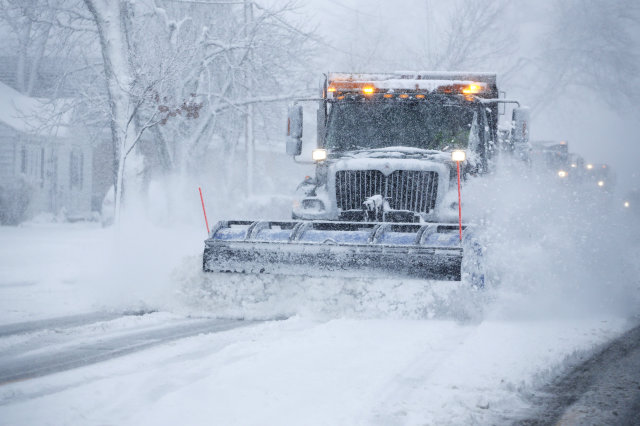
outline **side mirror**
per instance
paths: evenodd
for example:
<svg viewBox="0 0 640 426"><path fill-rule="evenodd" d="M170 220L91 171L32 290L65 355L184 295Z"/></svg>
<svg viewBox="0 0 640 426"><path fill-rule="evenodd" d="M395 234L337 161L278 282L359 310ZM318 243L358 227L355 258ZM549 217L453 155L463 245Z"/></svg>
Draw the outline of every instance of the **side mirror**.
<svg viewBox="0 0 640 426"><path fill-rule="evenodd" d="M301 105L294 104L288 108L287 132L286 147L286 152L288 155L297 156L301 154L302 146L303 124L303 109Z"/></svg>
<svg viewBox="0 0 640 426"><path fill-rule="evenodd" d="M529 142L529 130L530 112L529 108L525 107L518 108L514 108L513 111L512 118L514 127L512 133L512 140L514 144L525 144Z"/></svg>

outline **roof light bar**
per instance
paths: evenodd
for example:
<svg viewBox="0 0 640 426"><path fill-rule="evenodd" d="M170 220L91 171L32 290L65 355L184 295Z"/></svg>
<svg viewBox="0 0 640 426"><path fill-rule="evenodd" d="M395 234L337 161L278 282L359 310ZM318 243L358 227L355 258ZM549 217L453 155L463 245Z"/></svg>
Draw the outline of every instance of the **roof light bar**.
<svg viewBox="0 0 640 426"><path fill-rule="evenodd" d="M400 79L396 78L382 79L374 79L375 76L367 75L357 76L363 79L355 79L356 75L350 75L331 78L328 83L327 94L336 95L342 95L350 93L355 94L373 95L378 92L392 92L396 90L408 92L413 97L423 99L426 94L434 93L472 95L487 92L489 88L486 83L474 81L440 79L434 80L416 78L411 81L406 81L412 79Z"/></svg>

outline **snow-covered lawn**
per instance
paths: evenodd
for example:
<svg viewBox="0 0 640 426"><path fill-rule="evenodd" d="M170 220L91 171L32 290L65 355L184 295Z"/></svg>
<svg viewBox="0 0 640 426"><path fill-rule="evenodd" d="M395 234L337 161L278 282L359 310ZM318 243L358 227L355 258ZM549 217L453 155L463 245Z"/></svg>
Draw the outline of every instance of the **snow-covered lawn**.
<svg viewBox="0 0 640 426"><path fill-rule="evenodd" d="M34 224L26 227L0 227L0 324L24 321L91 311L93 301L84 283L79 281L80 277L99 267L101 255L107 250L105 244L109 236L108 231L100 228L95 224L60 225L56 224Z"/></svg>
<svg viewBox="0 0 640 426"><path fill-rule="evenodd" d="M0 386L0 424L222 424L226 425L303 424L498 424L530 410L527 394L602 344L632 326L628 312L597 308L557 310L534 293L529 304L520 296L520 288L508 287L489 291L481 316L469 319L439 317L432 319L375 318L359 315L316 312L307 305L304 310L289 309L293 316L224 332L189 337L115 359L51 375ZM132 233L123 245L118 233L92 224L34 224L17 228L0 227L0 324L94 311L141 308L161 310L148 320L155 327L188 315L203 315L202 307L193 310L180 299L180 286L171 280L176 268L184 267L183 258L201 251L203 236L201 230L187 229ZM95 327L96 333L133 326L141 317L128 317L107 321ZM91 326L64 331L73 339L91 336ZM545 309L544 314L535 314L537 305Z"/></svg>

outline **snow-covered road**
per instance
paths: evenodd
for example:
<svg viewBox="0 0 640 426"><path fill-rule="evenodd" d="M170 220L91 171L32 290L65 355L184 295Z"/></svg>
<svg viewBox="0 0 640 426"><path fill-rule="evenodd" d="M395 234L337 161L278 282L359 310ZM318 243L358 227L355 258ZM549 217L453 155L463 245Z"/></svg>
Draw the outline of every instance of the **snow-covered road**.
<svg viewBox="0 0 640 426"><path fill-rule="evenodd" d="M270 424L457 424L501 422L524 415L528 411L527 391L544 383L580 357L580 351L587 351L626 328L622 321L521 322L513 324L489 321L478 324L462 324L452 321L338 319L326 321L310 320L298 317L220 332L204 332L199 335L157 345L129 355L34 379L6 384L0 387L0 417L8 424L225 424L229 425ZM93 334L87 330L71 332L65 340L73 342L69 349L74 349L79 341L100 341L109 328L119 328L145 318L127 318L93 325ZM41 349L41 359L49 359L60 350L55 346ZM171 314L150 314L150 322L170 321Z"/></svg>
<svg viewBox="0 0 640 426"><path fill-rule="evenodd" d="M334 288L323 306L318 305L323 283L317 281L307 294L290 299L284 309L264 310L275 299L261 299L253 305L242 302L228 313L217 308L204 312L204 304L186 305L183 286L194 280L175 279L194 267L180 260L201 250L202 237L183 230L149 233L110 252L105 249L117 239L110 231L89 225L52 225L0 228L0 367L4 378L0 387L0 424L214 424L237 425L336 424L340 425L495 424L526 418L536 413L531 394L584 360L600 347L635 326L627 310L609 309L604 296L595 304L592 293L540 283L545 292L552 291L552 301L522 287L485 292L481 313L458 317L455 309L430 317L420 317L419 301L406 300L385 311L384 297L421 294L402 292L398 283L385 295L381 287L364 294L362 284L325 282ZM559 304L558 297L573 295L572 303ZM158 242L173 241L171 251Z"/></svg>

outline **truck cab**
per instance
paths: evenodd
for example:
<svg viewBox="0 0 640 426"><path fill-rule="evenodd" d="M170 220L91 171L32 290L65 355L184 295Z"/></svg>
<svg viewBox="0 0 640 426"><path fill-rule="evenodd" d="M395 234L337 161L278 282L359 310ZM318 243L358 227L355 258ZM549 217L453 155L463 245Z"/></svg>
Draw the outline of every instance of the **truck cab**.
<svg viewBox="0 0 640 426"><path fill-rule="evenodd" d="M298 186L292 212L293 219L314 220L410 222L456 221L458 213L456 188L457 178L457 159L460 163L461 179L488 173L492 170L498 135L498 93L495 74L427 73L404 72L392 74L357 74L329 73L324 83L318 111L318 140L313 155L316 165L315 177L307 179ZM302 111L294 106L290 114L288 154L299 155L301 139L295 134ZM514 127L521 130L521 143L525 143L527 135L526 123L517 123ZM525 114L520 114L521 121L529 119Z"/></svg>

